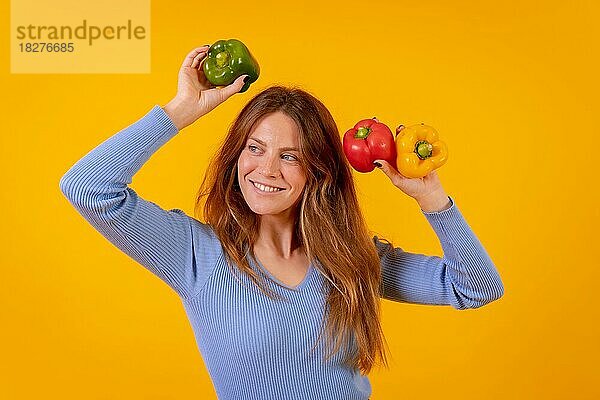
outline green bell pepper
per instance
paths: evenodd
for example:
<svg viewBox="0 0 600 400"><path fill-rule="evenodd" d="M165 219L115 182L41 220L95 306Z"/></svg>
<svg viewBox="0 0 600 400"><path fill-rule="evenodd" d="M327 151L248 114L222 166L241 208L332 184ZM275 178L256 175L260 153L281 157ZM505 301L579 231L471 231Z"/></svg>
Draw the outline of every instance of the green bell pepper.
<svg viewBox="0 0 600 400"><path fill-rule="evenodd" d="M250 84L257 80L260 72L260 68L258 63L249 50L240 40L234 39L228 40L220 40L214 43L210 48L203 66L204 73L208 81L217 86L225 86L230 84L241 75L250 75L245 79L245 83L239 93L245 92L249 88Z"/></svg>

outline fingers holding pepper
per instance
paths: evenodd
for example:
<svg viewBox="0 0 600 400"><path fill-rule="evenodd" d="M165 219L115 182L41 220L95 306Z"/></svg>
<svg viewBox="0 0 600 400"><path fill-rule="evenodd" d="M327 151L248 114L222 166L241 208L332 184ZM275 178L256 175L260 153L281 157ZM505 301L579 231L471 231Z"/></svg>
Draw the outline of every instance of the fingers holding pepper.
<svg viewBox="0 0 600 400"><path fill-rule="evenodd" d="M205 58L207 53L208 53L208 48L203 48L194 58L191 65L192 68L198 68L198 67L203 59Z"/></svg>
<svg viewBox="0 0 600 400"><path fill-rule="evenodd" d="M201 47L194 48L192 51L191 50L185 58L181 66L182 68L191 67L194 61L194 60L198 54L204 51L208 51L208 45Z"/></svg>

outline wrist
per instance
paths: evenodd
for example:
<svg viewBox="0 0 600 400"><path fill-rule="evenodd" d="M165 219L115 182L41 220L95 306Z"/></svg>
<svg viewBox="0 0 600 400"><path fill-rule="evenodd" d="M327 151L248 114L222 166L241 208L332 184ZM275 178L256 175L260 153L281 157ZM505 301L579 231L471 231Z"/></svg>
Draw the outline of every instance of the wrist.
<svg viewBox="0 0 600 400"><path fill-rule="evenodd" d="M186 107L184 103L176 97L175 97L164 106L162 107L165 112L179 131L194 122L195 120L189 111L189 107Z"/></svg>
<svg viewBox="0 0 600 400"><path fill-rule="evenodd" d="M451 202L447 194L444 190L442 190L437 192L424 196L420 198L415 198L423 212L440 212L450 208Z"/></svg>

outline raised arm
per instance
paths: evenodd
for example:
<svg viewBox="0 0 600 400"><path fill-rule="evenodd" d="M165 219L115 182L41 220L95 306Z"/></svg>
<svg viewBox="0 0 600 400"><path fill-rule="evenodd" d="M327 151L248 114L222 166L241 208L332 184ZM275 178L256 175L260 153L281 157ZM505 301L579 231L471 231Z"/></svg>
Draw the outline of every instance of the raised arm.
<svg viewBox="0 0 600 400"><path fill-rule="evenodd" d="M177 94L164 108L156 105L143 117L106 140L74 164L60 180L61 191L80 214L99 232L112 243L165 282L183 299L189 298L199 291L215 263L221 246L211 227L188 216L180 209L165 210L154 203L143 199L130 186L133 176L150 157L156 151L179 131L215 108L241 89L244 84L242 75L230 85L218 89L209 84L202 71L202 62L208 50L207 46L193 49L185 58L180 68Z"/></svg>
<svg viewBox="0 0 600 400"><path fill-rule="evenodd" d="M449 208L439 212L428 212L422 211L438 236L444 252L443 257L406 252L400 247L394 248L374 235L373 240L377 248L381 260L382 274L382 297L394 301L418 304L443 305L450 305L456 309L478 308L502 297L504 290L503 283L492 261L454 203L454 199L448 195L451 204Z"/></svg>
<svg viewBox="0 0 600 400"><path fill-rule="evenodd" d="M156 105L141 119L114 135L94 149L72 166L60 180L60 188L68 200L83 217L99 232L112 243L165 282L184 299L196 293L216 259L215 248L216 237L210 227L191 218L178 209L166 211L154 203L141 198L129 185L134 175L155 151L179 131L162 108Z"/></svg>

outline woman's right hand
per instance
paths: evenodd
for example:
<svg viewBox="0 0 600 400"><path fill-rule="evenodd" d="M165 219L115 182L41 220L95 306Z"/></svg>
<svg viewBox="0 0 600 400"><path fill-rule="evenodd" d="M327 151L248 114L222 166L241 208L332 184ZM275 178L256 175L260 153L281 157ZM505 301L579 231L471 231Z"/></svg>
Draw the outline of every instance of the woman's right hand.
<svg viewBox="0 0 600 400"><path fill-rule="evenodd" d="M163 108L174 123L176 127L180 130L196 121L200 117L208 113L226 100L234 94L239 92L244 85L244 78L248 75L243 75L239 77L231 84L222 88L217 88L208 81L204 73L202 61L204 60L208 52L210 46L205 46L196 48L189 53L183 62L179 71L178 80L178 87L176 96L167 104Z"/></svg>

